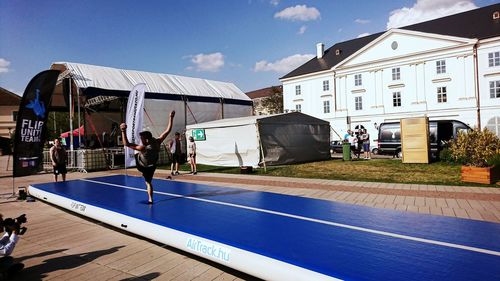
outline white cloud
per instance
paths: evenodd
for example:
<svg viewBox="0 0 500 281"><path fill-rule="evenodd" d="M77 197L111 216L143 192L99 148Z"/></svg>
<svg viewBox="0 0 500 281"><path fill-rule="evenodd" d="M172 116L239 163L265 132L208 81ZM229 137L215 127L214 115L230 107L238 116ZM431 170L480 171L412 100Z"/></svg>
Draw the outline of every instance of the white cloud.
<svg viewBox="0 0 500 281"><path fill-rule="evenodd" d="M370 20L364 19L357 19L356 18L355 23L362 24L367 24L371 22Z"/></svg>
<svg viewBox="0 0 500 281"><path fill-rule="evenodd" d="M360 34L356 37L359 38L364 37L372 34L368 33L363 33L361 34Z"/></svg>
<svg viewBox="0 0 500 281"><path fill-rule="evenodd" d="M190 66L185 69L190 70L196 69L196 71L216 72L220 70L224 65L224 57L222 53L218 52L210 54L199 54L191 56L188 56L191 58L191 62L195 65L194 66Z"/></svg>
<svg viewBox="0 0 500 281"><path fill-rule="evenodd" d="M316 55L310 54L296 54L291 56L290 56L274 62L269 62L265 60L260 61L255 63L254 71L257 72L272 71L280 73L285 73L291 71L301 65L315 56Z"/></svg>
<svg viewBox="0 0 500 281"><path fill-rule="evenodd" d="M477 7L472 0L417 0L415 4L411 8L405 7L392 11L387 23L387 29L396 28L430 20L466 11L477 8Z"/></svg>
<svg viewBox="0 0 500 281"><path fill-rule="evenodd" d="M274 15L274 18L279 18L279 19L295 21L307 21L316 20L320 18L320 12L314 7L308 7L305 5L297 5L294 7L289 7L279 12Z"/></svg>
<svg viewBox="0 0 500 281"><path fill-rule="evenodd" d="M276 6L278 5L280 1L278 0L271 0L270 3L271 5Z"/></svg>
<svg viewBox="0 0 500 281"><path fill-rule="evenodd" d="M298 32L298 34L302 35L303 34L304 34L307 28L307 26L303 25L305 26L301 26Z"/></svg>
<svg viewBox="0 0 500 281"><path fill-rule="evenodd" d="M0 58L0 73L5 73L9 72L9 68L10 62L3 58Z"/></svg>

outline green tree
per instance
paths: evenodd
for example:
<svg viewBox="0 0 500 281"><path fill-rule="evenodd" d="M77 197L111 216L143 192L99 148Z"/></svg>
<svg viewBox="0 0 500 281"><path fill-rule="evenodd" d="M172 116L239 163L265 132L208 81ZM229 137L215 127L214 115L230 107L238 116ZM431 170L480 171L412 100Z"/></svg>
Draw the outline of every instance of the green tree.
<svg viewBox="0 0 500 281"><path fill-rule="evenodd" d="M261 103L262 107L266 109L269 113L274 114L279 113L283 113L283 95L282 91L280 87L273 86L271 89L273 93L269 96L262 99Z"/></svg>

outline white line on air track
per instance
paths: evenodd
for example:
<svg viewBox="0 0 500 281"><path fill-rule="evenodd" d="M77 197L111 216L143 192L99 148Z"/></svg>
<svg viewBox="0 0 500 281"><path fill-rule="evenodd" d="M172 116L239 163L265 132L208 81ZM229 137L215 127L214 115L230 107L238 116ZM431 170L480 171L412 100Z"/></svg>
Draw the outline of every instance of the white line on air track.
<svg viewBox="0 0 500 281"><path fill-rule="evenodd" d="M244 209L286 217L328 225L365 232L413 241L442 246L470 251L498 256L500 256L500 252L496 251L463 245L416 237L371 229L362 227L333 222L301 216L280 212L247 206L236 204L200 198L164 192L155 191L154 193L176 197L181 197L187 199L201 201L216 204ZM86 179L80 179L80 180L94 183L118 187L138 191L144 192L147 190L140 188L132 187L116 184Z"/></svg>

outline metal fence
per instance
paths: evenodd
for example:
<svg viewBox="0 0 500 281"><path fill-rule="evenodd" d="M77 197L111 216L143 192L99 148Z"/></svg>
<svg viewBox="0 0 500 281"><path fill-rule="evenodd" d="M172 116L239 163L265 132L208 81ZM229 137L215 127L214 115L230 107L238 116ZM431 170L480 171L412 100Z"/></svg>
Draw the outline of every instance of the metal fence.
<svg viewBox="0 0 500 281"><path fill-rule="evenodd" d="M112 169L124 168L124 150L122 146L118 148L94 149L82 149L70 151L66 151L67 161L66 169L86 173L92 171ZM49 150L44 150L44 155L43 167L46 172L52 170L52 163ZM170 158L166 148L162 145L158 164L166 164L170 162Z"/></svg>

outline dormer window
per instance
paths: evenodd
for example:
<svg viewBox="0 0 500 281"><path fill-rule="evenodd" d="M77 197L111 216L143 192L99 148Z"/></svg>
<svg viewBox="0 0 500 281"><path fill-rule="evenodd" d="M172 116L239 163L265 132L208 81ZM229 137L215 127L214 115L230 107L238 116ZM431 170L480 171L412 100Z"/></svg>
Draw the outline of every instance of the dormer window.
<svg viewBox="0 0 500 281"><path fill-rule="evenodd" d="M493 16L493 20L497 20L500 19L500 12L499 11L495 11L497 12L494 12L492 18Z"/></svg>
<svg viewBox="0 0 500 281"><path fill-rule="evenodd" d="M337 55L337 56L341 54L341 50L340 49L336 49L335 51L335 55Z"/></svg>

